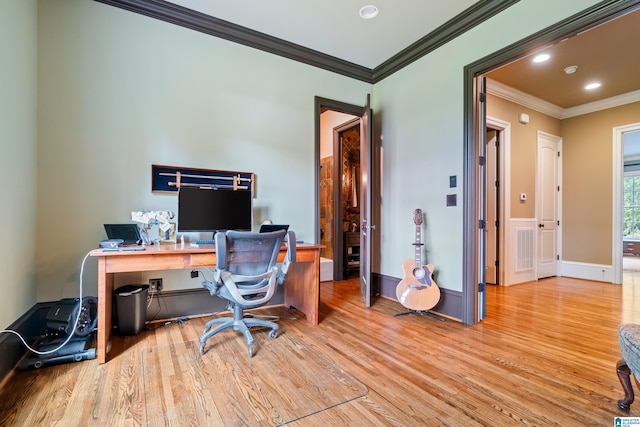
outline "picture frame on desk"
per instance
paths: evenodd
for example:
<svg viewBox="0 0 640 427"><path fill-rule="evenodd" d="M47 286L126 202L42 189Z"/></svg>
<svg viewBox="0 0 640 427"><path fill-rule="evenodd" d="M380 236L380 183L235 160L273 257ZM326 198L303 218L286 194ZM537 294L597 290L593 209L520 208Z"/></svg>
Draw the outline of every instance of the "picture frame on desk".
<svg viewBox="0 0 640 427"><path fill-rule="evenodd" d="M176 223L171 222L170 224L170 228L166 231L163 232L159 227L158 230L158 237L161 243L162 242L167 242L174 243L177 241L176 234L176 230L177 226Z"/></svg>

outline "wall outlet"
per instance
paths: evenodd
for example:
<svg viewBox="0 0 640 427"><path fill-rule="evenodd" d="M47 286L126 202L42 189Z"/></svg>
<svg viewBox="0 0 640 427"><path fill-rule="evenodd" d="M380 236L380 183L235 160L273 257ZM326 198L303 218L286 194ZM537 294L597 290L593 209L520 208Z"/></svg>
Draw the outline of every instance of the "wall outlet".
<svg viewBox="0 0 640 427"><path fill-rule="evenodd" d="M154 293L159 292L162 290L163 286L163 279L161 278L157 278L155 279L149 279L149 291Z"/></svg>

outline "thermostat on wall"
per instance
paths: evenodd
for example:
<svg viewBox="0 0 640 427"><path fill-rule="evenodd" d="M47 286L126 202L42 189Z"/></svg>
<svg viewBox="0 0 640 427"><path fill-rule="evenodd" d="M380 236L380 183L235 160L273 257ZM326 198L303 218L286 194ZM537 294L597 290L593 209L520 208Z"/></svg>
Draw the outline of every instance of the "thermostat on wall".
<svg viewBox="0 0 640 427"><path fill-rule="evenodd" d="M519 122L523 124L528 124L529 122L529 115L524 113L521 113L518 118Z"/></svg>

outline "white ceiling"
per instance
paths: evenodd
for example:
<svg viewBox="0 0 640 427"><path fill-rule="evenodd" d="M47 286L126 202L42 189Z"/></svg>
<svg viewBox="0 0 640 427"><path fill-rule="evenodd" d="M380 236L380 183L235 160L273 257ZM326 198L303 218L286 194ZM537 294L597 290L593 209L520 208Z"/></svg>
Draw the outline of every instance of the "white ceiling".
<svg viewBox="0 0 640 427"><path fill-rule="evenodd" d="M168 0L172 3L260 32L372 69L400 52L478 2L473 0L323 0L315 4L302 0ZM364 20L359 15L360 8L371 4L378 7L380 15L370 20Z"/></svg>
<svg viewBox="0 0 640 427"><path fill-rule="evenodd" d="M316 4L301 0L166 0L171 3L199 12L371 69L375 68L481 1L465 0L324 0ZM582 35L560 45L564 62L581 64L580 73L605 63L603 70L616 70L616 81L632 81L628 87L616 88L618 93L639 88L637 82L640 77L636 65L629 66L628 61L603 60L603 56L621 45L628 46L633 39L633 46L640 35L640 22L636 19L626 17L615 21L631 24L613 31L605 30L609 25L590 31L589 37ZM517 89L562 106L566 107L590 101L594 99L578 98L565 101L566 97L576 97L578 91L567 91L567 83L560 78L551 76L541 77L538 69L533 76L527 68L528 58L524 58L487 75ZM640 132L625 134L625 155L640 155ZM370 20L364 20L359 15L360 8L366 5L375 5L379 10L379 16ZM602 90L598 97L607 97L616 94ZM631 74L620 75L625 68ZM618 42L625 38L625 43Z"/></svg>

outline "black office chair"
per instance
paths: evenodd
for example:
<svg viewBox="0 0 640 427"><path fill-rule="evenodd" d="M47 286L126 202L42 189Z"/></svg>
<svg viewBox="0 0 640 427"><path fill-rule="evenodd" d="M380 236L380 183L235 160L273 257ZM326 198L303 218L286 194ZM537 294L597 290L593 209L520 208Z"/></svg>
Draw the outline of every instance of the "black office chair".
<svg viewBox="0 0 640 427"><path fill-rule="evenodd" d="M212 281L204 281L202 286L210 290L211 294L228 300L228 308L233 312L233 317L215 318L207 322L200 343L200 354L204 354L206 341L212 336L219 332L230 329L240 331L244 334L248 349L249 358L253 356L253 338L248 328L254 326L270 327L269 339L276 339L279 325L273 322L244 316L244 310L256 308L267 304L275 293L278 283L283 284L285 276L290 264L295 261L295 233L281 230L267 233L256 233L235 231L219 232L215 234L217 264L214 270L214 277ZM277 259L282 243L286 239L288 252L281 268L276 265ZM212 330L213 325L218 325Z"/></svg>

